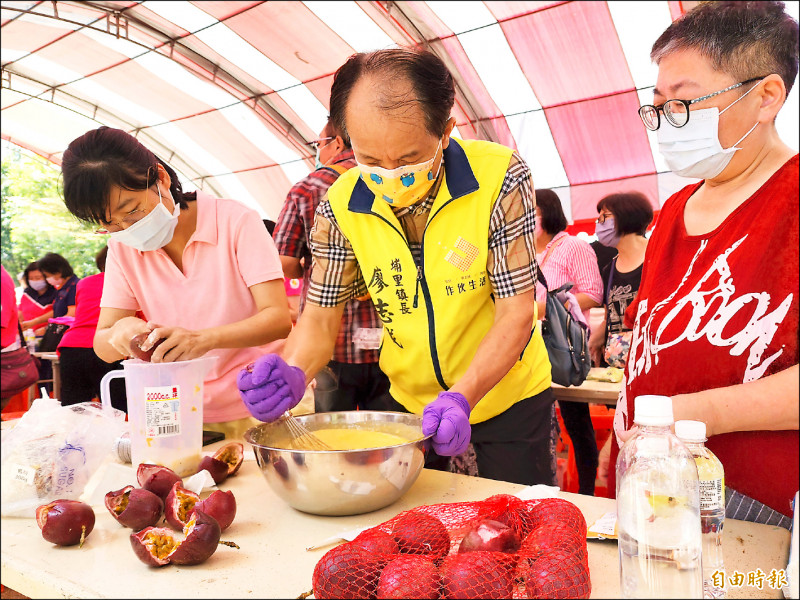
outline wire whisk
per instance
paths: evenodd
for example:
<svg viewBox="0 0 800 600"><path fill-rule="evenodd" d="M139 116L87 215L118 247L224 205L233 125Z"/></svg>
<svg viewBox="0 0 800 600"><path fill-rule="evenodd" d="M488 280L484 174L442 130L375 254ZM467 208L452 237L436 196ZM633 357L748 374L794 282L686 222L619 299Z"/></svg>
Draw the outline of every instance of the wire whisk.
<svg viewBox="0 0 800 600"><path fill-rule="evenodd" d="M287 410L278 418L278 421L283 421L286 425L290 435L290 446L298 449L319 450L334 450L330 446L321 440L309 430ZM249 373L253 373L254 363L250 363L245 368Z"/></svg>
<svg viewBox="0 0 800 600"><path fill-rule="evenodd" d="M292 441L292 446L298 449L319 450L332 450L332 448L309 430L287 410L279 419L285 421L288 430L289 430Z"/></svg>

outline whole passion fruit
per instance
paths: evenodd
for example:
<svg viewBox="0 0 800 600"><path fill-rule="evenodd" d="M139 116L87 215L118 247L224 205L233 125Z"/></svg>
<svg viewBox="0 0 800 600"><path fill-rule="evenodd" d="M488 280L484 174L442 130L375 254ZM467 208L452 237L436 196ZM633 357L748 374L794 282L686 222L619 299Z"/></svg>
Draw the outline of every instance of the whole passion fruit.
<svg viewBox="0 0 800 600"><path fill-rule="evenodd" d="M137 335L132 338L129 344L132 357L148 362L150 362L155 349L163 342L165 338L161 338L155 342L151 348L147 350L143 350L143 346L150 333L142 333Z"/></svg>
<svg viewBox="0 0 800 600"><path fill-rule="evenodd" d="M91 507L87 504L76 500L58 499L37 508L35 513L37 524L40 528L44 539L56 545L67 546L78 544L82 545L85 539L93 529L95 522L95 515Z"/></svg>

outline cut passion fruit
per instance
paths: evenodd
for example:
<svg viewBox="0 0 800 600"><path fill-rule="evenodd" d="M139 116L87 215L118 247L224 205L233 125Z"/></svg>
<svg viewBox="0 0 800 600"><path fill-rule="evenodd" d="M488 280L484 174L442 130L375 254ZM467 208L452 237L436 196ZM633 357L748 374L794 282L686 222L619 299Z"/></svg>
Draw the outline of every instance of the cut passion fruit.
<svg viewBox="0 0 800 600"><path fill-rule="evenodd" d="M162 500L166 500L167 496L175 483L183 480L172 470L162 465L145 463L141 463L137 469L137 481L141 487L159 496Z"/></svg>
<svg viewBox="0 0 800 600"><path fill-rule="evenodd" d="M227 463L212 456L204 456L200 462L198 469L198 471L207 470L217 485L223 482L229 476L229 466Z"/></svg>
<svg viewBox="0 0 800 600"><path fill-rule="evenodd" d="M156 525L162 515L164 504L161 498L149 491L129 485L119 490L109 492L105 495L104 504L114 518L122 525L138 531L146 527Z"/></svg>
<svg viewBox="0 0 800 600"><path fill-rule="evenodd" d="M200 511L205 513L214 518L218 523L222 531L226 530L234 520L236 513L236 502L233 493L230 491L215 490L206 498L195 503L194 508L189 513L190 518L194 512Z"/></svg>
<svg viewBox="0 0 800 600"><path fill-rule="evenodd" d="M238 471L242 464L244 455L244 449L243 444L236 442L231 442L218 449L212 457L216 459L225 462L228 467L228 476L232 476Z"/></svg>
<svg viewBox="0 0 800 600"><path fill-rule="evenodd" d="M182 530L190 520L190 513L194 508L196 503L200 501L200 496L192 491L185 488L181 485L181 480L174 483L165 501L164 513L167 523L172 527L178 530Z"/></svg>
<svg viewBox="0 0 800 600"><path fill-rule="evenodd" d="M167 528L148 527L137 533L131 533L130 542L135 554L141 561L149 566L160 567L171 563L179 565L193 565L202 563L210 557L216 550L220 542L220 527L216 520L201 511L195 511L192 517L183 530L183 536L176 534L171 530Z"/></svg>

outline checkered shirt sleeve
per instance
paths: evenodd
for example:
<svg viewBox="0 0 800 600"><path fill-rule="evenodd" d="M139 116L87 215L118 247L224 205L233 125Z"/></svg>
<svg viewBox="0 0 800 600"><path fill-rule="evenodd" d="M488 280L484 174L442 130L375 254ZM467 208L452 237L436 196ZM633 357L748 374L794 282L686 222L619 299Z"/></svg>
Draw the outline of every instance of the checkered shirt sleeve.
<svg viewBox="0 0 800 600"><path fill-rule="evenodd" d="M532 180L529 167L515 150L512 156L500 193L491 212L489 234L489 252L487 268L488 276L496 298L510 297L535 289L536 277L534 232L535 220L535 204Z"/></svg>
<svg viewBox="0 0 800 600"><path fill-rule="evenodd" d="M306 302L323 307L333 307L355 298L367 295L367 288L363 278L351 244L342 233L337 223L326 194L316 210L314 225L311 231L312 266Z"/></svg>
<svg viewBox="0 0 800 600"><path fill-rule="evenodd" d="M337 178L338 174L328 169L318 169L307 176L291 188L277 219L274 235L274 240L279 254L301 259L311 260L311 254L308 245L308 233L313 224L315 210L324 194Z"/></svg>

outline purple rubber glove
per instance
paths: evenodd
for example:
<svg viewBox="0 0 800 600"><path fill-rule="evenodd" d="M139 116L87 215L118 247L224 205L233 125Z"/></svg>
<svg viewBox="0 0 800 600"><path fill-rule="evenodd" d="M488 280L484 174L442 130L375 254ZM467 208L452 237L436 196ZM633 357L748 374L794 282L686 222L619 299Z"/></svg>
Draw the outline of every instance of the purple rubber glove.
<svg viewBox="0 0 800 600"><path fill-rule="evenodd" d="M426 406L423 412L422 431L425 436L433 434L431 440L434 451L441 456L456 456L466 451L471 437L471 427L469 423L470 406L464 396L458 392L439 392L437 399Z"/></svg>
<svg viewBox="0 0 800 600"><path fill-rule="evenodd" d="M237 384L244 403L252 415L259 420L267 422L274 421L285 412L297 405L302 398L306 388L305 375L300 368L288 365L278 354L266 354L247 367L241 370L237 378Z"/></svg>

